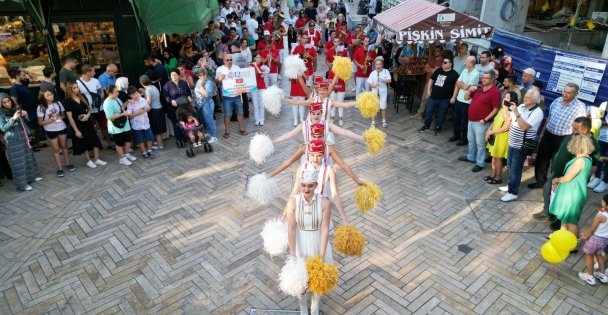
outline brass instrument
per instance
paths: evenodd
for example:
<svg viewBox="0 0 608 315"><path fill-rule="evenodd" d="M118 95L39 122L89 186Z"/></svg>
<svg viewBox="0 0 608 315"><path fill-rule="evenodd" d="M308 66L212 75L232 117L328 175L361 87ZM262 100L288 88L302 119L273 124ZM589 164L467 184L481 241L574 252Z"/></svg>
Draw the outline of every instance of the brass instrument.
<svg viewBox="0 0 608 315"><path fill-rule="evenodd" d="M344 41L346 38L348 34L345 31L341 30L339 32L340 34L339 35L340 39Z"/></svg>
<svg viewBox="0 0 608 315"><path fill-rule="evenodd" d="M274 40L281 40L282 38L281 30L280 28L276 30L271 34L271 39Z"/></svg>

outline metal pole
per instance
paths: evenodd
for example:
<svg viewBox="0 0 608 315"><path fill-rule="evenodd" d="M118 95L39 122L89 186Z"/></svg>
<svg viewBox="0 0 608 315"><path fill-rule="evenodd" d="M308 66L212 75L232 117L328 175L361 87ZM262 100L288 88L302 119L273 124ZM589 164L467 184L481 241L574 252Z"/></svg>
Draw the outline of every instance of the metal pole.
<svg viewBox="0 0 608 315"><path fill-rule="evenodd" d="M574 31L576 24L578 21L580 9L584 1L585 0L578 0L577 6L574 18L573 24L570 29L569 31L568 40L566 48L568 51L570 48L570 47Z"/></svg>

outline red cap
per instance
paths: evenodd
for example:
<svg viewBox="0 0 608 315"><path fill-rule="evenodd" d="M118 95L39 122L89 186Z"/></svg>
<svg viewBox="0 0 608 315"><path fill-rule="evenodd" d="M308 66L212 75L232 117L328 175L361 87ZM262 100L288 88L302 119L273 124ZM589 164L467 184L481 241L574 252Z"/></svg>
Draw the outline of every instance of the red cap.
<svg viewBox="0 0 608 315"><path fill-rule="evenodd" d="M325 148L325 142L321 140L312 140L314 141L310 141L308 145L309 152L313 153L316 152L324 152Z"/></svg>
<svg viewBox="0 0 608 315"><path fill-rule="evenodd" d="M326 81L322 81L318 83L319 85L319 89L328 89L329 87L329 83Z"/></svg>
<svg viewBox="0 0 608 315"><path fill-rule="evenodd" d="M318 83L322 82L323 81L323 77L321 76L315 75L313 78L313 83L317 84Z"/></svg>
<svg viewBox="0 0 608 315"><path fill-rule="evenodd" d="M325 125L323 124L311 124L310 128L311 134L312 135L324 135L325 127Z"/></svg>
<svg viewBox="0 0 608 315"><path fill-rule="evenodd" d="M321 111L322 111L322 102L317 102L315 103L311 103L310 106L310 112Z"/></svg>

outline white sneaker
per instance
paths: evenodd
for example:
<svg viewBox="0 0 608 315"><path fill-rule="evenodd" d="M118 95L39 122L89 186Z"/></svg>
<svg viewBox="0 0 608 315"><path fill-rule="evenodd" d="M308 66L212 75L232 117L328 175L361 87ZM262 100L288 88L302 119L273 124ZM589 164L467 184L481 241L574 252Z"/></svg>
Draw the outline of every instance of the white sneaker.
<svg viewBox="0 0 608 315"><path fill-rule="evenodd" d="M501 200L501 201L506 202L508 202L516 200L518 196L508 193L502 197Z"/></svg>
<svg viewBox="0 0 608 315"><path fill-rule="evenodd" d="M119 158L119 163L123 165L128 166L132 165L131 161L125 156L126 157L124 157L120 159Z"/></svg>
<svg viewBox="0 0 608 315"><path fill-rule="evenodd" d="M35 181L39 182L37 181L41 181L44 179L41 177L37 177L36 176Z"/></svg>
<svg viewBox="0 0 608 315"><path fill-rule="evenodd" d="M592 189L596 187L600 184L601 181L600 178L595 178L589 182L587 186L588 188Z"/></svg>
<svg viewBox="0 0 608 315"><path fill-rule="evenodd" d="M87 166L92 169L96 168L97 166L97 164L93 163L95 162L89 160L86 164L86 166Z"/></svg>
<svg viewBox="0 0 608 315"><path fill-rule="evenodd" d="M97 159L94 163L97 165L102 166L107 165L107 162L103 161L104 160Z"/></svg>
<svg viewBox="0 0 608 315"><path fill-rule="evenodd" d="M217 142L219 140L215 137L211 137L208 141L209 145L210 144Z"/></svg>
<svg viewBox="0 0 608 315"><path fill-rule="evenodd" d="M595 273L594 271L594 277L600 281L602 283L608 283L608 276L605 274L601 274L601 273L596 271Z"/></svg>
<svg viewBox="0 0 608 315"><path fill-rule="evenodd" d="M28 185L22 190L27 191L31 191L33 189L32 186Z"/></svg>
<svg viewBox="0 0 608 315"><path fill-rule="evenodd" d="M584 281L588 284L594 286L592 285L596 285L596 281L594 277L590 275L585 272L581 272L578 274L580 279Z"/></svg>
<svg viewBox="0 0 608 315"><path fill-rule="evenodd" d="M597 193L601 193L607 190L608 188L608 184L602 181L592 190Z"/></svg>
<svg viewBox="0 0 608 315"><path fill-rule="evenodd" d="M125 156L128 160L133 161L137 160L137 158L133 156L128 153L126 154L125 155Z"/></svg>
<svg viewBox="0 0 608 315"><path fill-rule="evenodd" d="M498 190L504 192L508 192L508 185L506 186L502 186L498 187Z"/></svg>
<svg viewBox="0 0 608 315"><path fill-rule="evenodd" d="M293 127L296 127L298 124L298 122L296 121L293 122Z"/></svg>
<svg viewBox="0 0 608 315"><path fill-rule="evenodd" d="M343 126L343 124L344 124L342 119L338 119L340 120L338 122L339 126Z"/></svg>
<svg viewBox="0 0 608 315"><path fill-rule="evenodd" d="M197 142L193 144L193 147L200 147L201 146L200 142Z"/></svg>

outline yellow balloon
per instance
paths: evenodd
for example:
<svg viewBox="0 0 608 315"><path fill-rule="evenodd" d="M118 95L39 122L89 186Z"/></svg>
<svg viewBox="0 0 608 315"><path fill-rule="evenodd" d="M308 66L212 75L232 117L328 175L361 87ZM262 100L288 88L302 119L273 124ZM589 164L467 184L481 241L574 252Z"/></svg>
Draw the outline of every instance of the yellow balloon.
<svg viewBox="0 0 608 315"><path fill-rule="evenodd" d="M559 263L563 261L568 257L569 253L570 252L560 252L552 246L551 242L546 242L541 248L541 254L544 259L548 262L554 264L555 264Z"/></svg>
<svg viewBox="0 0 608 315"><path fill-rule="evenodd" d="M559 230L554 232L550 236L550 242L555 249L560 252L568 252L576 248L577 244L577 238L572 232L564 230Z"/></svg>

